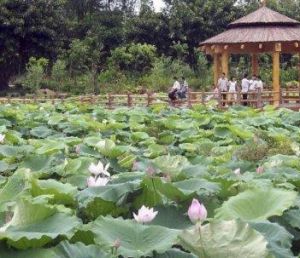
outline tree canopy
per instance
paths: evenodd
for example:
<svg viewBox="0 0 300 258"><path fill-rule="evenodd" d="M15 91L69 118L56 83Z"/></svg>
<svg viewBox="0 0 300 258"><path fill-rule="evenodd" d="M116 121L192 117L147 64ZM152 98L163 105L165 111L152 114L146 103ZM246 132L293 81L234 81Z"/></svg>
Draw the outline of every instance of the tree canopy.
<svg viewBox="0 0 300 258"><path fill-rule="evenodd" d="M47 59L46 76L51 74L53 64L59 62L64 63L65 71L71 80L79 76L101 80L113 61L115 69L132 71L137 77L137 73L146 74L153 68L158 67L159 63L167 63L171 60L188 65L195 72L205 69L201 65L207 66L197 49L200 42L224 30L230 22L248 13L258 7L260 1L254 0L165 0L165 8L159 13L155 12L152 1L148 0L55 0L51 1L45 0L1 0L0 5L0 89L6 89L10 81L14 81L28 70L28 63L31 57ZM270 0L269 5L274 9L300 20L300 0ZM162 58L169 60L158 60Z"/></svg>

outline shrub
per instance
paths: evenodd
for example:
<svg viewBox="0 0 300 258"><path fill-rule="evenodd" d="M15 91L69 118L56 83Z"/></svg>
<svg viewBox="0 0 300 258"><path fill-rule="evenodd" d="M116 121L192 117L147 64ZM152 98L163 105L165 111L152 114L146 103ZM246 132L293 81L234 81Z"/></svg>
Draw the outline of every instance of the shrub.
<svg viewBox="0 0 300 258"><path fill-rule="evenodd" d="M36 59L35 57L31 57L26 67L26 72L24 77L22 81L21 82L25 88L32 92L34 92L39 89L41 88L43 80L45 79L46 75L46 68L48 64L48 60L44 58Z"/></svg>

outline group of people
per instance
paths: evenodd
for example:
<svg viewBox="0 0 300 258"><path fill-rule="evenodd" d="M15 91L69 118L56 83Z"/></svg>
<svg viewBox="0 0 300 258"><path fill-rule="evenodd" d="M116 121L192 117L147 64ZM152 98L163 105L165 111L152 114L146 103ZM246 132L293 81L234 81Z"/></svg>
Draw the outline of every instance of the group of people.
<svg viewBox="0 0 300 258"><path fill-rule="evenodd" d="M218 98L219 94L221 94L223 101L223 105L236 103L238 90L239 85L236 78L232 76L229 81L224 72L219 79L217 84L214 90L214 96L209 96L208 100L212 98ZM249 79L248 74L244 74L244 76L240 84L240 91L242 94L242 102L244 106L248 105L249 100L254 99L256 93L263 91L263 82L260 76L253 75L251 79ZM179 99L186 99L188 92L188 85L187 80L183 76L179 82L178 77L174 77L174 83L168 94L169 99L172 101Z"/></svg>
<svg viewBox="0 0 300 258"><path fill-rule="evenodd" d="M214 90L215 94L221 93L223 100L227 102L232 104L233 103L237 100L238 84L237 80L233 76L229 81L227 78L225 73L223 73L219 79L218 82L217 86ZM242 101L244 106L248 105L248 100L251 100L256 95L254 94L260 92L258 91L263 91L263 82L260 76L253 75L252 79L249 79L248 74L247 75L246 73L241 81L240 87L241 86L240 90L242 94L243 101ZM223 94L225 93L231 93L229 94ZM224 101L224 105L226 104Z"/></svg>
<svg viewBox="0 0 300 258"><path fill-rule="evenodd" d="M174 77L174 82L173 86L169 92L168 96L171 101L174 101L178 99L185 99L187 98L188 88L188 83L184 76L182 77L180 82L177 77Z"/></svg>

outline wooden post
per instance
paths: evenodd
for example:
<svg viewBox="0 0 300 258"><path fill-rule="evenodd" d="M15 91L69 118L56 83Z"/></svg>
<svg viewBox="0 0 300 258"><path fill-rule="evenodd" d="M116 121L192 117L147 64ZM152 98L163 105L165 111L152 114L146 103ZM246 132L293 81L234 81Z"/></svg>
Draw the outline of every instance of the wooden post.
<svg viewBox="0 0 300 258"><path fill-rule="evenodd" d="M206 104L205 101L205 90L202 90L201 97L201 102L204 106Z"/></svg>
<svg viewBox="0 0 300 258"><path fill-rule="evenodd" d="M187 95L188 107L191 108L192 107L191 96L191 91L189 87L188 90L188 97Z"/></svg>
<svg viewBox="0 0 300 258"><path fill-rule="evenodd" d="M241 91L239 87L237 90L237 104L240 105L241 105Z"/></svg>
<svg viewBox="0 0 300 258"><path fill-rule="evenodd" d="M128 93L127 96L127 101L128 107L131 107L133 103L132 102L132 97L130 93Z"/></svg>
<svg viewBox="0 0 300 258"><path fill-rule="evenodd" d="M273 105L278 106L280 105L280 60L281 44L276 42L273 54L273 89L274 93L273 98Z"/></svg>
<svg viewBox="0 0 300 258"><path fill-rule="evenodd" d="M215 53L213 56L213 70L214 82L214 86L217 86L219 75L218 68L219 70L218 65L219 65L218 58L218 54Z"/></svg>
<svg viewBox="0 0 300 258"><path fill-rule="evenodd" d="M151 95L149 91L147 91L146 95L147 93L147 106L148 108L151 104Z"/></svg>
<svg viewBox="0 0 300 258"><path fill-rule="evenodd" d="M296 102L299 104L300 104L300 53L297 55L299 55L298 70L298 87L299 101Z"/></svg>
<svg viewBox="0 0 300 258"><path fill-rule="evenodd" d="M225 51L222 52L221 61L222 73L226 73L225 74L228 79L229 73L229 56L228 51L223 50Z"/></svg>
<svg viewBox="0 0 300 258"><path fill-rule="evenodd" d="M258 89L257 97L257 101L256 105L257 103L257 108L262 108L263 104L262 103L262 96L261 92L262 94L261 89Z"/></svg>
<svg viewBox="0 0 300 258"><path fill-rule="evenodd" d="M259 74L259 68L258 55L256 54L252 54L251 58L252 64L252 75L254 75L258 76Z"/></svg>
<svg viewBox="0 0 300 258"><path fill-rule="evenodd" d="M113 104L113 98L111 94L108 94L108 108L111 109Z"/></svg>

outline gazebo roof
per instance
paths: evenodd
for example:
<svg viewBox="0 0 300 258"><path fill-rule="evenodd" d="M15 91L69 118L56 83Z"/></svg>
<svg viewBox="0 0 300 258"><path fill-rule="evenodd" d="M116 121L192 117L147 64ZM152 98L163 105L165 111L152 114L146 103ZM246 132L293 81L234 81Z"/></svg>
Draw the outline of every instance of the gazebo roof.
<svg viewBox="0 0 300 258"><path fill-rule="evenodd" d="M279 42L295 42L300 41L300 22L297 21L263 6L262 7L246 16L239 19L233 22L228 26L228 30L205 41L201 43L201 45L220 44L252 43Z"/></svg>
<svg viewBox="0 0 300 258"><path fill-rule="evenodd" d="M233 22L229 25L229 28L235 27L246 26L256 26L281 25L299 25L300 23L296 20L290 18L277 12L270 9L265 6L264 6L246 16L239 19Z"/></svg>

